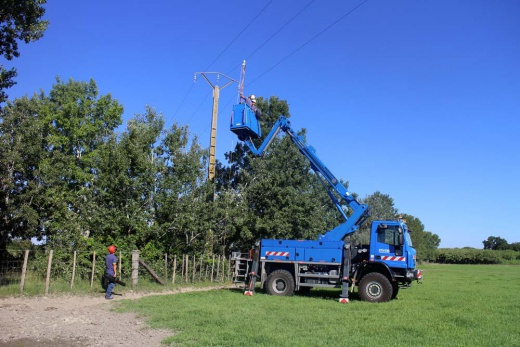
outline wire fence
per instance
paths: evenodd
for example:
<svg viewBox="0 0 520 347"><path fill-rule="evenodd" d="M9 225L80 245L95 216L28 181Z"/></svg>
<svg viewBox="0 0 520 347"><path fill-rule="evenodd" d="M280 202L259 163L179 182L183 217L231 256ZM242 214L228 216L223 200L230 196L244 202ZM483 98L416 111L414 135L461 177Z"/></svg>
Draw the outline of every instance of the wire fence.
<svg viewBox="0 0 520 347"><path fill-rule="evenodd" d="M0 261L0 293L16 294L33 293L47 294L54 291L70 291L80 288L98 288L104 286L103 280L105 271L105 254L82 251L66 252L58 250L48 250L44 252L26 250L21 256L15 259ZM165 254L160 257L148 258L143 258L138 250L130 252L115 252L118 258L117 271L118 279L133 287L145 286L151 283L157 283L161 285L173 285L192 284L208 282L212 283L223 283L231 280L231 267L230 258L224 255L214 254L199 255L191 254L171 255Z"/></svg>

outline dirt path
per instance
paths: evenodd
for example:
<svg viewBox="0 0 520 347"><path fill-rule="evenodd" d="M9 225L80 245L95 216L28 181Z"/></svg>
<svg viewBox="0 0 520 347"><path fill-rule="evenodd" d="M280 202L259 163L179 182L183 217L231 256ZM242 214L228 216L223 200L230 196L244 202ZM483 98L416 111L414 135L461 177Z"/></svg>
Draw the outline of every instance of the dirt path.
<svg viewBox="0 0 520 347"><path fill-rule="evenodd" d="M172 331L150 329L144 321L136 318L134 313L118 313L111 311L115 302L128 299L135 299L151 295L168 295L191 291L197 291L219 289L218 288L186 288L173 292L150 293L146 294L138 293L127 293L110 301L105 300L103 296L56 296L34 297L16 297L0 299L0 346L18 347L23 346L60 346L69 347L76 346L80 347L89 346L131 346L140 347L161 346L160 342L167 337L173 335Z"/></svg>

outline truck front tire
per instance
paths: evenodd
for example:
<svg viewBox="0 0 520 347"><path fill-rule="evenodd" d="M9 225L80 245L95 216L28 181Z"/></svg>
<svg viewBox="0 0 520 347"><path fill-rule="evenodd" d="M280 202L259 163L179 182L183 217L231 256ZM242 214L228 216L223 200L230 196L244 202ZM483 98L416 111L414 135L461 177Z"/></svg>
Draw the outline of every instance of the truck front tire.
<svg viewBox="0 0 520 347"><path fill-rule="evenodd" d="M370 302L376 302L376 303L389 301L392 297L393 290L392 285L386 276L380 273L375 272L367 274L361 279L358 290L360 296L362 300Z"/></svg>
<svg viewBox="0 0 520 347"><path fill-rule="evenodd" d="M294 279L292 275L289 271L285 270L276 270L269 275L267 281L267 292L272 295L283 296L293 296L295 289L295 284Z"/></svg>

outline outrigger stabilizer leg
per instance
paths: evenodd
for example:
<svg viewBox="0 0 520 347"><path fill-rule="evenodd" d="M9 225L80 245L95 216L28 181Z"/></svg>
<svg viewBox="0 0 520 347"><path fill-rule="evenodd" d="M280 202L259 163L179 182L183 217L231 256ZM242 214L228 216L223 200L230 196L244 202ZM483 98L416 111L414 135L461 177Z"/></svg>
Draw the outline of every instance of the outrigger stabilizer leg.
<svg viewBox="0 0 520 347"><path fill-rule="evenodd" d="M344 245L343 253L343 257L344 261L343 260L342 279L342 292L339 299L339 303L349 303L348 293L349 289L350 279L349 280L350 266L351 253L350 246L350 242Z"/></svg>
<svg viewBox="0 0 520 347"><path fill-rule="evenodd" d="M244 295L249 296L253 296L254 294L257 276L258 270L258 263L259 265L258 258L258 253L259 251L257 246L253 251L251 270L247 277L246 287L245 290Z"/></svg>

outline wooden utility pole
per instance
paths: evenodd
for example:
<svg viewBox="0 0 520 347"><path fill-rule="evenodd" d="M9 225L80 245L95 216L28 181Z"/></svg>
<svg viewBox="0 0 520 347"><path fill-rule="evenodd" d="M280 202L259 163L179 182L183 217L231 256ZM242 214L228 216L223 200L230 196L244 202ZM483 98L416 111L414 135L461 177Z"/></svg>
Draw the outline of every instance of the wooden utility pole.
<svg viewBox="0 0 520 347"><path fill-rule="evenodd" d="M220 90L224 88L233 82L239 83L237 81L221 73L217 72L195 72L195 81L198 74L202 75L208 83L213 89L213 105L212 118L210 140L210 149L209 162L208 177L209 181L213 181L215 174L215 165L216 143L217 127L218 105ZM221 87L212 83L206 75L215 74L217 75L217 84L221 75L229 80Z"/></svg>

